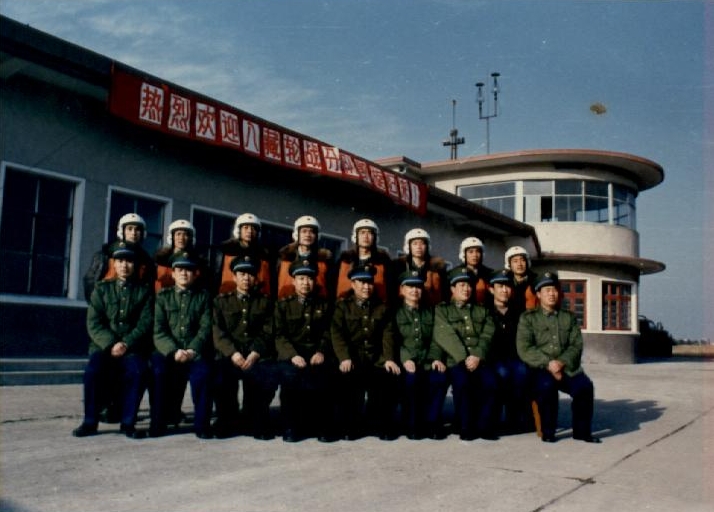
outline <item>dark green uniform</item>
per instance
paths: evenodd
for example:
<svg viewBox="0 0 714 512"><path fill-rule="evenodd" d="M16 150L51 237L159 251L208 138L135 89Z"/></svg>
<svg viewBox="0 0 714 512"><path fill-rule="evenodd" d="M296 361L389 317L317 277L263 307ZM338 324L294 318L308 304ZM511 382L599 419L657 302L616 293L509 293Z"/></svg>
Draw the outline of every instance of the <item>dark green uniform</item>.
<svg viewBox="0 0 714 512"><path fill-rule="evenodd" d="M549 313L540 307L525 311L520 318L516 339L518 354L525 363L534 370L534 387L541 419L542 437L544 441L554 441L558 414L558 390L562 391L572 396L573 437L590 442L598 442L597 438L593 438L591 433L594 399L594 385L581 367L581 357L583 345L582 334L575 315L568 311L554 311ZM548 362L556 360L564 364L562 377L558 380L547 370Z"/></svg>
<svg viewBox="0 0 714 512"><path fill-rule="evenodd" d="M486 364L495 328L492 318L484 307L469 303L458 305L454 301L438 305L435 312L434 342L442 348L446 355L446 363L453 392L455 415L459 424L460 436L463 440L470 440L478 437L495 438L495 420L494 416L496 392L496 377L492 369ZM478 367L471 372L465 365L466 357L474 355L480 359Z"/></svg>
<svg viewBox="0 0 714 512"><path fill-rule="evenodd" d="M205 290L192 288L185 290L172 287L161 290L156 297L154 324L154 343L156 351L152 356L153 383L154 389L151 411L152 435L160 435L168 422L178 420L187 382L191 381L191 390L194 406L194 426L197 436L207 436L212 403L209 391L210 387L211 367L213 357L211 303L209 293ZM177 363L174 356L179 349L195 351L193 360L183 363Z"/></svg>
<svg viewBox="0 0 714 512"><path fill-rule="evenodd" d="M393 436L392 418L397 404L398 376L388 373L384 368L384 363L388 360L396 361L393 326L387 307L379 300L375 292L369 300L359 305L353 293L337 302L331 325L332 346L338 361L351 360L355 368L350 372L338 374L340 385L338 402L339 420L346 437L350 438L359 437L360 424L362 419L360 413L367 392L367 419L377 430L380 436L385 438Z"/></svg>
<svg viewBox="0 0 714 512"><path fill-rule="evenodd" d="M232 429L231 425L235 425L238 413L237 393L240 379L244 381L244 395L243 410L253 425L255 436L267 437L269 405L278 386L276 373L273 366L275 351L273 340L273 321L274 305L270 298L257 292L241 296L236 292L218 295L214 300L213 315L213 341L218 354L217 367L216 402L217 421L221 429ZM260 359L248 370L244 371L233 364L230 357L236 352L240 352L245 358L253 351L260 355Z"/></svg>
<svg viewBox="0 0 714 512"><path fill-rule="evenodd" d="M121 419L122 429L129 434L133 432L137 412L145 387L148 355L151 349L151 336L153 317L153 293L148 284L140 284L132 279L125 281L113 279L99 282L92 292L87 313L87 330L90 338L89 359L84 375L84 398L85 418L83 423L96 430L100 408L113 400L121 405ZM119 358L111 355L112 346L123 341L127 346L127 352Z"/></svg>
<svg viewBox="0 0 714 512"><path fill-rule="evenodd" d="M286 428L286 435L294 441L304 436L317 435L319 439L331 434L332 426L333 392L335 366L330 337L331 309L328 301L316 296L305 299L293 295L277 302L274 315L275 329L275 341L281 378L281 409ZM301 356L308 366L302 368L295 366L291 361L294 356ZM321 364L311 365L311 358L318 352L322 353L325 359Z"/></svg>

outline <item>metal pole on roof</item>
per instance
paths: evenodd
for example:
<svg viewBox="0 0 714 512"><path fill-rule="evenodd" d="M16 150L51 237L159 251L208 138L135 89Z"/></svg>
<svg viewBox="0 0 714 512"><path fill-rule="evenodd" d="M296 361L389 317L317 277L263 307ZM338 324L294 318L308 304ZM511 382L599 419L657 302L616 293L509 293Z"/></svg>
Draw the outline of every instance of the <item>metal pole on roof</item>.
<svg viewBox="0 0 714 512"><path fill-rule="evenodd" d="M486 120L486 153L490 155L490 119L494 118L498 116L498 99L499 87L498 78L500 77L500 73L496 72L491 73L492 83L491 92L493 96L493 114L490 111L491 102L486 100L484 93L485 82L478 82L474 85L477 87L477 96L476 100L478 105L479 117L480 120ZM484 114L484 103L486 103L486 108Z"/></svg>
<svg viewBox="0 0 714 512"><path fill-rule="evenodd" d="M452 101L452 128L450 132L450 138L442 142L443 146L450 146L450 159L455 160L457 159L457 153L458 145L464 144L466 138L462 137L458 137L458 131L455 126L455 117L456 101L454 98Z"/></svg>

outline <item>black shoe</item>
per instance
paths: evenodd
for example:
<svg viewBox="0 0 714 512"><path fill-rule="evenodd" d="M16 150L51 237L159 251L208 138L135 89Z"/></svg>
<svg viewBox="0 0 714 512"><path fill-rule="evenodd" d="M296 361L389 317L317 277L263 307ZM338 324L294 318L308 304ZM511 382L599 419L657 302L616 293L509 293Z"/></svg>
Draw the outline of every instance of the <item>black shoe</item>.
<svg viewBox="0 0 714 512"><path fill-rule="evenodd" d="M229 424L222 422L218 421L214 423L212 428L215 438L220 439L226 439L237 435L237 429Z"/></svg>
<svg viewBox="0 0 714 512"><path fill-rule="evenodd" d="M478 439L479 436L476 434L471 432L463 431L465 432L461 432L459 436L460 440L465 441L472 441Z"/></svg>
<svg viewBox="0 0 714 512"><path fill-rule="evenodd" d="M83 423L72 431L72 435L75 437L85 437L92 436L97 434L97 427L95 424L94 426L87 424Z"/></svg>
<svg viewBox="0 0 714 512"><path fill-rule="evenodd" d="M148 433L149 437L156 438L164 436L167 434L167 428L162 426L157 426L151 425Z"/></svg>
<svg viewBox="0 0 714 512"><path fill-rule="evenodd" d="M590 436L578 437L572 437L576 440L582 441L588 443L599 444L602 442L600 438L589 435Z"/></svg>
<svg viewBox="0 0 714 512"><path fill-rule="evenodd" d="M436 429L431 431L430 431L427 437L430 439L435 440L442 440L447 438L449 434L445 429Z"/></svg>
<svg viewBox="0 0 714 512"><path fill-rule="evenodd" d="M293 443L298 442L302 439L296 434L295 430L289 428L284 431L284 432L282 437L284 442Z"/></svg>
<svg viewBox="0 0 714 512"><path fill-rule="evenodd" d="M322 443L333 443L339 440L338 436L334 434L322 434L317 437L318 441Z"/></svg>
<svg viewBox="0 0 714 512"><path fill-rule="evenodd" d="M253 434L254 439L264 441L272 440L275 436L271 433L266 431L258 431Z"/></svg>
<svg viewBox="0 0 714 512"><path fill-rule="evenodd" d="M384 431L379 434L379 439L385 441L393 441L399 438L399 434L395 432L391 431Z"/></svg>
<svg viewBox="0 0 714 512"><path fill-rule="evenodd" d="M197 431L195 434L198 439L206 440L211 439L214 437L212 433L208 431Z"/></svg>
<svg viewBox="0 0 714 512"><path fill-rule="evenodd" d="M543 441L541 442L551 443L555 443L557 440L555 436L553 435L543 435L541 439Z"/></svg>
<svg viewBox="0 0 714 512"><path fill-rule="evenodd" d="M480 435L481 439L487 440L490 441L495 441L499 439L498 435L492 432L485 432Z"/></svg>
<svg viewBox="0 0 714 512"><path fill-rule="evenodd" d="M146 432L144 431L137 430L134 425L130 425L120 424L120 432L124 433L127 438L134 439L142 439L146 437Z"/></svg>
<svg viewBox="0 0 714 512"><path fill-rule="evenodd" d="M361 433L357 431L349 431L343 435L341 439L348 441L354 441L359 439L363 437Z"/></svg>

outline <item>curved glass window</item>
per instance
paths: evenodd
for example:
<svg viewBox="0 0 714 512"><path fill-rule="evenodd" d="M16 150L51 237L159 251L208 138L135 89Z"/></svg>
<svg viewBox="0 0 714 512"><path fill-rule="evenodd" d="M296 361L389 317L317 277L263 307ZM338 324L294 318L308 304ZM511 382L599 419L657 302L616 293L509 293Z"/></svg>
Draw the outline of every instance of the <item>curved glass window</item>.
<svg viewBox="0 0 714 512"><path fill-rule="evenodd" d="M457 195L464 198L477 203L512 218L516 218L515 210L516 186L516 182L504 182L491 184L462 186L457 188Z"/></svg>
<svg viewBox="0 0 714 512"><path fill-rule="evenodd" d="M624 186L605 182L589 180L526 180L522 182L507 182L491 184L460 186L457 190L458 195L515 219L525 222L582 222L609 223L635 229L635 204L636 192Z"/></svg>

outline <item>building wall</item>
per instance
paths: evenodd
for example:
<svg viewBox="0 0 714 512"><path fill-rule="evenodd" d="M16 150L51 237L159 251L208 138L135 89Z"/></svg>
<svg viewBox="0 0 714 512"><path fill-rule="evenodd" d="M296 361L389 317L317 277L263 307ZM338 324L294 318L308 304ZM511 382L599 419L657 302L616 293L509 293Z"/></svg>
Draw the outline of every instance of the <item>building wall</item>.
<svg viewBox="0 0 714 512"><path fill-rule="evenodd" d="M116 227L108 224L110 190L117 189L166 201L165 226L176 218L191 218L193 208L202 208L234 216L247 211L257 214L263 221L289 227L298 216L310 213L320 220L323 233L342 238L347 246L353 223L364 216L374 219L381 228L380 245L388 249L394 258L402 247L404 233L415 226L425 228L432 236L432 253L458 264L457 254L460 241L467 236L480 236L487 247L485 262L495 268L501 265L505 242L461 227L445 215L429 214L422 218L384 197L354 184L269 165L236 152L169 137L128 124L109 115L102 99L87 97L23 77L0 80L0 162L6 166L76 178L82 185L82 193L76 195L77 205L72 234L75 250L71 256L70 293L64 299L0 294L0 323L3 327L0 349L2 356L64 356L86 354L87 342L84 321L86 306L81 289L81 278L103 241L114 240Z"/></svg>
<svg viewBox="0 0 714 512"><path fill-rule="evenodd" d="M544 253L569 254L582 254L616 256L639 257L639 235L636 231L620 226L605 224L578 222L550 222L548 223L533 223L541 246Z"/></svg>

